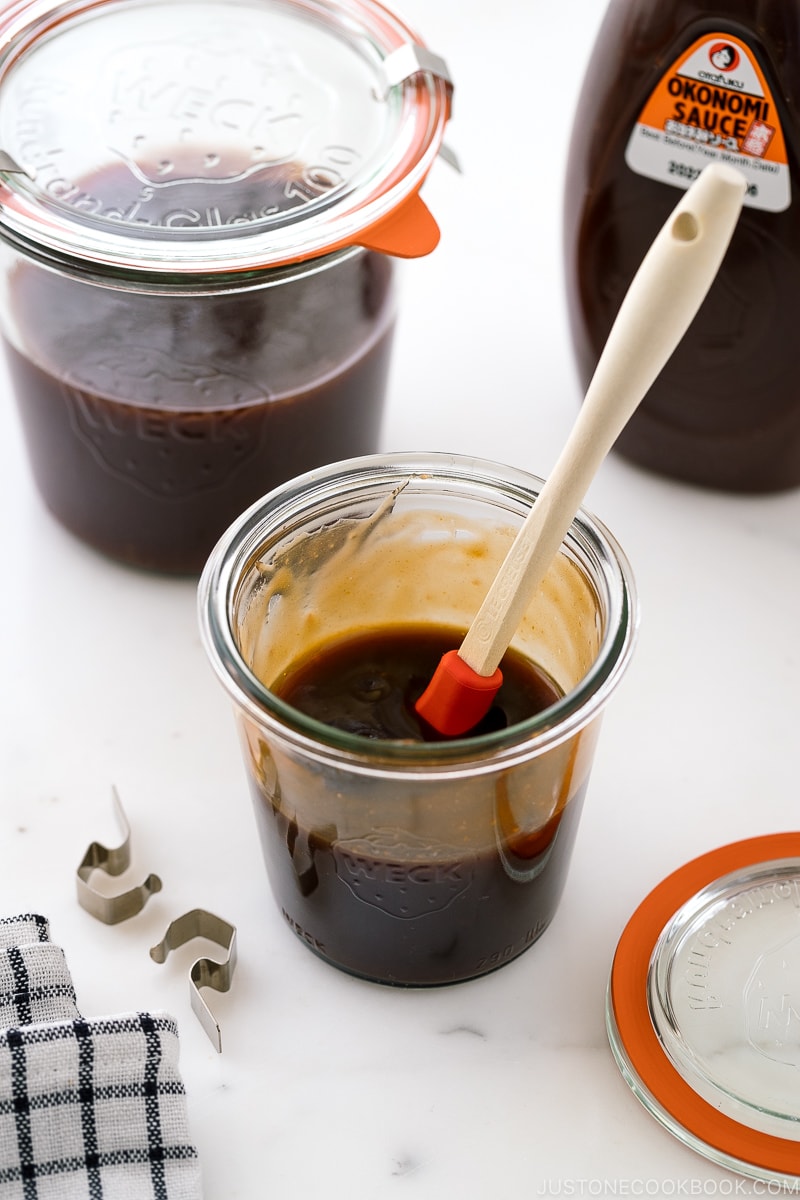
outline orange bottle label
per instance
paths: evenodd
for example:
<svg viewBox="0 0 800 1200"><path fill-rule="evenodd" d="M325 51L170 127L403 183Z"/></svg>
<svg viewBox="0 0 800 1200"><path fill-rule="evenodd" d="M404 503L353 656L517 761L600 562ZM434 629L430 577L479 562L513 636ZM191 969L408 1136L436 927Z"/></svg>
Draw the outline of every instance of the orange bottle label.
<svg viewBox="0 0 800 1200"><path fill-rule="evenodd" d="M746 43L728 33L714 33L697 40L662 77L646 103L632 131L626 150L626 161L631 170L644 176L686 189L709 161L723 161L742 171L748 182L745 205L770 211L784 211L792 200L786 148L777 108L765 77Z"/></svg>

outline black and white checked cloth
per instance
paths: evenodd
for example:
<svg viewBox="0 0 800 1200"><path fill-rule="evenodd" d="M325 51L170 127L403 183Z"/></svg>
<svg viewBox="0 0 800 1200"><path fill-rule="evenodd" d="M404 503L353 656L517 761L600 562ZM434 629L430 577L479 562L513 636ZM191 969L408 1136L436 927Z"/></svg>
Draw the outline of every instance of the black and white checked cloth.
<svg viewBox="0 0 800 1200"><path fill-rule="evenodd" d="M134 1013L87 1021L80 1014L63 952L50 942L48 922L35 914L0 920L0 1200L201 1200L198 1154L189 1137L185 1094L178 1067L178 1035L175 1021L166 1014Z"/></svg>

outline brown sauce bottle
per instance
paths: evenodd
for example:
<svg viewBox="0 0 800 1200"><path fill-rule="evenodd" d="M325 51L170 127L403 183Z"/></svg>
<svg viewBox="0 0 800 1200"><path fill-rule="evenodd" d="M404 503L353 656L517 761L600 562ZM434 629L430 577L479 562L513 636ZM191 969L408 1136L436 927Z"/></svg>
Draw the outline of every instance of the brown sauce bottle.
<svg viewBox="0 0 800 1200"><path fill-rule="evenodd" d="M653 238L692 179L711 161L724 161L743 170L749 183L744 209L718 277L688 333L617 442L617 451L640 466L692 483L737 492L771 492L800 485L800 341L795 330L800 293L800 133L795 116L800 108L800 6L790 0L729 0L701 5L689 0L611 0L590 59L575 115L567 169L564 228L566 285L572 338L582 386L587 386L624 295Z"/></svg>

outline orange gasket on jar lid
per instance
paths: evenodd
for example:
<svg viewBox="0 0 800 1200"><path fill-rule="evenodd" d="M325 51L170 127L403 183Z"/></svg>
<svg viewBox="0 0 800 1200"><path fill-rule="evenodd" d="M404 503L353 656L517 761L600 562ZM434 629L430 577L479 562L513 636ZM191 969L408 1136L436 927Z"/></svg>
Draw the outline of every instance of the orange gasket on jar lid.
<svg viewBox="0 0 800 1200"><path fill-rule="evenodd" d="M791 860L795 876L800 875L800 833L784 833L745 840L719 848L684 865L659 884L634 912L619 941L610 976L608 1000L609 1038L624 1076L647 1109L685 1143L719 1164L758 1178L800 1178L800 1141L777 1136L741 1122L722 1112L691 1086L674 1065L654 1024L649 998L651 977L660 941L680 910L705 889L727 876L769 864L784 865Z"/></svg>
<svg viewBox="0 0 800 1200"><path fill-rule="evenodd" d="M6 119L0 156L0 229L7 240L70 270L113 275L121 269L152 282L202 279L203 285L316 260L358 246L410 259L430 253L439 241L439 228L419 193L439 153L450 159L442 140L452 109L453 84L446 65L402 19L378 0L240 0L236 6L213 0L194 6L188 25L183 0L167 0L155 6L123 0L20 0L0 10L0 94ZM168 97L193 96L190 115ZM95 72L99 52L105 71Z"/></svg>

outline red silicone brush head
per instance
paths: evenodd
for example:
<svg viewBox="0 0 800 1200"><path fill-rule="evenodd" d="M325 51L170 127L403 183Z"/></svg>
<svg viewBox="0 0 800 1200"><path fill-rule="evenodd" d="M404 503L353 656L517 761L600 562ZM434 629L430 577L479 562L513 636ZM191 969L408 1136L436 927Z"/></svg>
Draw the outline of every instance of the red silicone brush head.
<svg viewBox="0 0 800 1200"><path fill-rule="evenodd" d="M428 686L416 704L416 712L425 722L440 734L447 737L458 737L467 734L478 725L488 711L501 686L503 677L498 667L490 677L479 675L459 655L457 650L451 650L442 657Z"/></svg>

